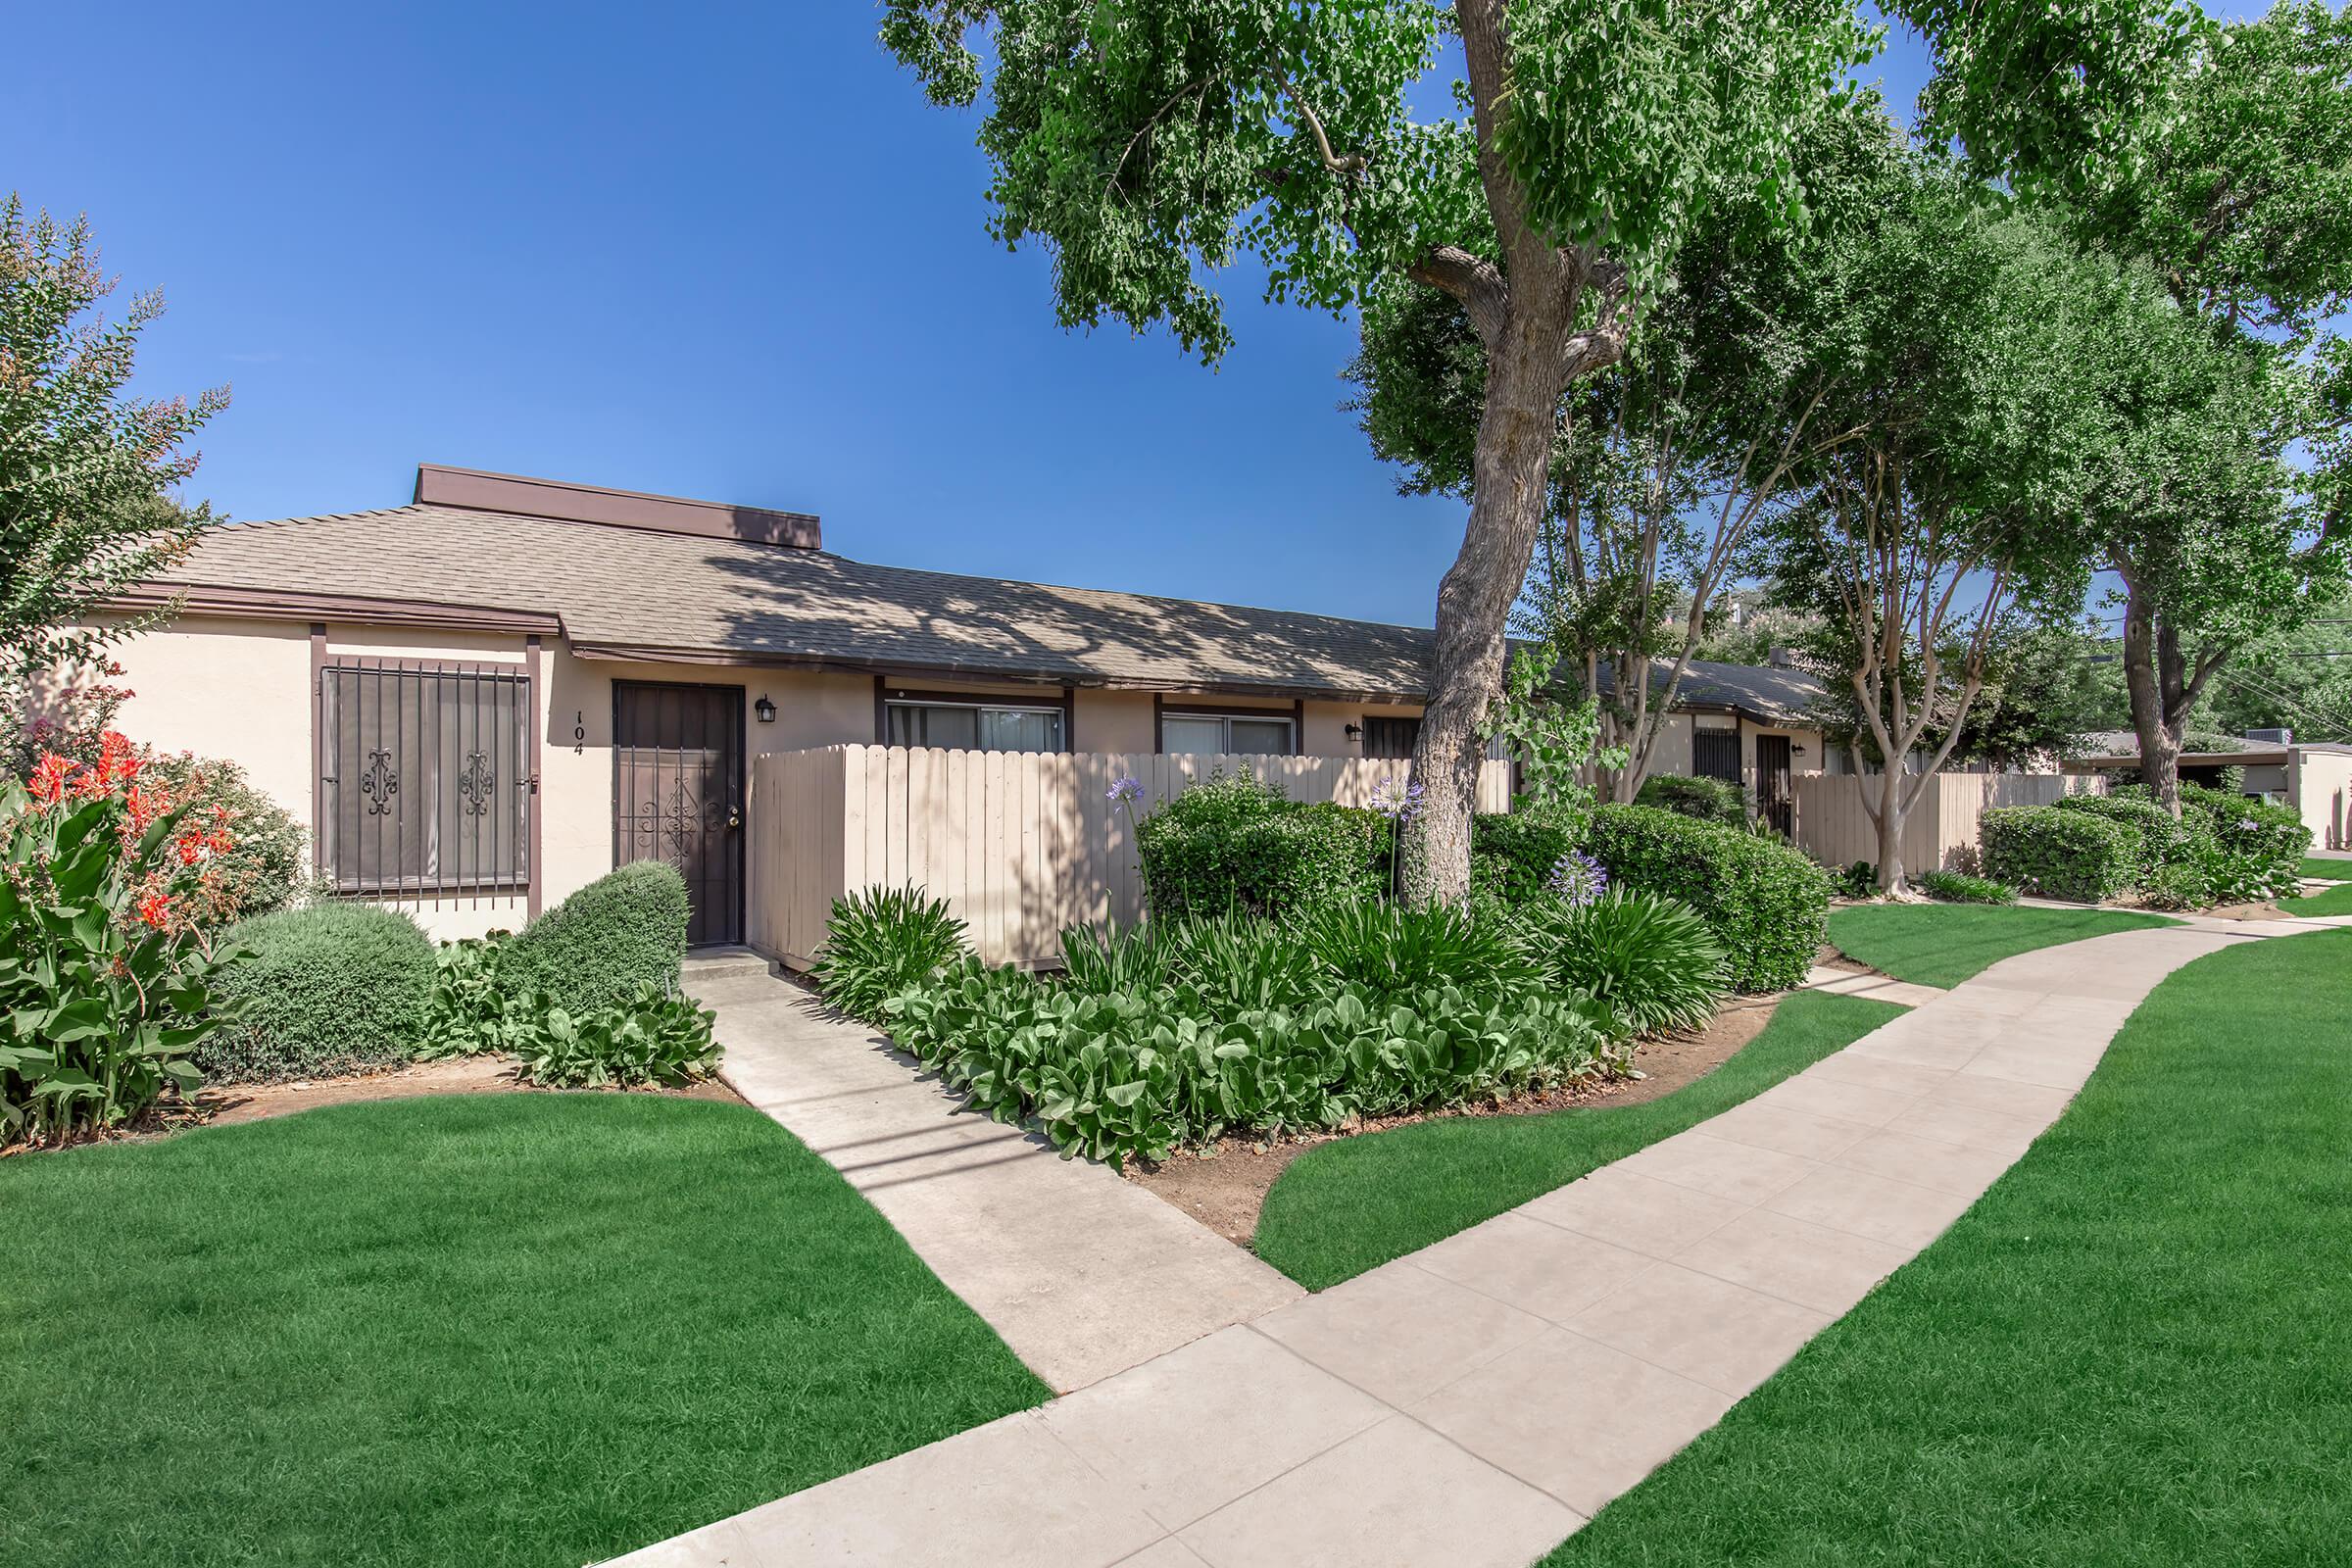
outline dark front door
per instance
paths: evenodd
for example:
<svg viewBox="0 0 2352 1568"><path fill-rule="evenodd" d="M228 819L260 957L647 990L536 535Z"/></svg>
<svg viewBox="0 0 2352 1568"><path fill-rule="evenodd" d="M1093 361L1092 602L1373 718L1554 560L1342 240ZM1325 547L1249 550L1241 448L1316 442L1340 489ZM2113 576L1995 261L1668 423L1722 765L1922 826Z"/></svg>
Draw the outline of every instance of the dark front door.
<svg viewBox="0 0 2352 1568"><path fill-rule="evenodd" d="M1788 736L1758 735L1756 741L1758 808L1776 831L1788 836L1792 830L1791 743Z"/></svg>
<svg viewBox="0 0 2352 1568"><path fill-rule="evenodd" d="M743 938L744 837L743 826L743 689L736 687L618 682L614 683L615 863L657 858L677 867L686 882L691 900L690 944L738 944Z"/></svg>

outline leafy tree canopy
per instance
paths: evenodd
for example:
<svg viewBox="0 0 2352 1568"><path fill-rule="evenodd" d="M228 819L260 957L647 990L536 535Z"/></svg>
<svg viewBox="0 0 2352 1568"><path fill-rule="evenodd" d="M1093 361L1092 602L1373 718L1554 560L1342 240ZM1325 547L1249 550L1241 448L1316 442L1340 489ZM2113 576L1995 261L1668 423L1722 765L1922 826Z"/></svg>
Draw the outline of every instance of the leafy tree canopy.
<svg viewBox="0 0 2352 1568"><path fill-rule="evenodd" d="M183 509L167 492L194 471L198 455L181 450L184 442L228 401L223 388L194 400L128 396L138 336L164 309L159 294L137 295L122 318L108 322L96 311L115 285L101 270L86 220L61 225L46 215L28 216L13 194L0 207L0 686L6 689L10 729L22 718L26 683L90 657L128 627L95 628L81 621L92 608L179 560L211 515L207 508Z"/></svg>

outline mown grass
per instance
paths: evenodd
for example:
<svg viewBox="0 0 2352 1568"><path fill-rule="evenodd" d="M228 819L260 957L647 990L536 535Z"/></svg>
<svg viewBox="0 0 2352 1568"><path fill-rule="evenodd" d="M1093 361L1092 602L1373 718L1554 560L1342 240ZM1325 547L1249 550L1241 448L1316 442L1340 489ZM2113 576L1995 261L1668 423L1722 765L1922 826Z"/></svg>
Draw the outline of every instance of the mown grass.
<svg viewBox="0 0 2352 1568"><path fill-rule="evenodd" d="M2346 883L2309 896L2279 899L2277 903L2279 908L2298 915L2311 916L2352 913L2352 883Z"/></svg>
<svg viewBox="0 0 2352 1568"><path fill-rule="evenodd" d="M2001 959L2029 951L2114 932L2172 924L2165 916L2130 911L1929 904L1864 905L1832 912L1828 920L1830 941L1849 957L1906 982L1950 989Z"/></svg>
<svg viewBox="0 0 2352 1568"><path fill-rule="evenodd" d="M2352 859L2312 857L2306 857L2301 862L2298 873L2301 877L2339 881L2352 881Z"/></svg>
<svg viewBox="0 0 2352 1568"><path fill-rule="evenodd" d="M1717 1565L2296 1564L2341 1561L2352 1519L2343 1456L2352 1432L2352 1314L2344 1310L2344 1259L2352 1254L2352 1165L2342 1153L2352 1116L2352 932L2328 931L2235 946L2179 970L2136 1011L2075 1104L1956 1226L1706 1434L1547 1558L1550 1568L1713 1568Z"/></svg>
<svg viewBox="0 0 2352 1568"><path fill-rule="evenodd" d="M417 1100L342 1107L142 1144L81 1149L0 1160L11 1255L0 1283L0 1562L49 1565L524 1565L578 1568L1040 1401L1048 1392L838 1175L784 1130L746 1106L641 1096L514 1095Z"/></svg>
<svg viewBox="0 0 2352 1568"><path fill-rule="evenodd" d="M1583 1107L1537 1115L1438 1119L1322 1145L1293 1162L1271 1189L1252 1243L1259 1255L1309 1290L1320 1290L1468 1228L1737 1104L1871 1031L1905 1010L1891 1004L1801 991L1783 1000L1762 1033L1711 1073L1660 1099L1636 1105Z"/></svg>

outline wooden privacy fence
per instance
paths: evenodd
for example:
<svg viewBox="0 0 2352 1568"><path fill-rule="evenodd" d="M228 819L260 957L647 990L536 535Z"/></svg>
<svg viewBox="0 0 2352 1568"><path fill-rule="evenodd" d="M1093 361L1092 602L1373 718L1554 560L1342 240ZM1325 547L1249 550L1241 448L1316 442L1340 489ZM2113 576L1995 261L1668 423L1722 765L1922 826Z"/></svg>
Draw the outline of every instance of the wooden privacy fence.
<svg viewBox="0 0 2352 1568"><path fill-rule="evenodd" d="M2105 793L2105 779L2084 775L1946 773L1939 775L1924 793L1905 821L1902 840L1903 863L1909 872L1947 867L1955 850L1976 846L1983 812L1997 807L2047 805L2067 795ZM1864 787L1875 802L1884 776L1806 774L1793 779L1796 844L1818 859L1833 866L1880 858L1878 833L1865 808Z"/></svg>
<svg viewBox="0 0 2352 1568"><path fill-rule="evenodd" d="M1244 769L1281 783L1291 800L1363 806L1380 780L1406 775L1402 760L1277 756L1170 756L1147 754L1027 754L852 745L758 757L754 761L750 805L750 938L754 946L798 966L814 959L833 899L855 889L913 883L944 899L967 924L975 950L992 960L1032 963L1059 957L1059 932L1072 925L1131 924L1143 918L1145 902L1132 824L1194 780ZM1509 809L1509 763L1491 760L1482 765L1476 808L1483 812ZM1124 808L1108 800L1110 785L1125 776L1137 779L1142 795Z"/></svg>

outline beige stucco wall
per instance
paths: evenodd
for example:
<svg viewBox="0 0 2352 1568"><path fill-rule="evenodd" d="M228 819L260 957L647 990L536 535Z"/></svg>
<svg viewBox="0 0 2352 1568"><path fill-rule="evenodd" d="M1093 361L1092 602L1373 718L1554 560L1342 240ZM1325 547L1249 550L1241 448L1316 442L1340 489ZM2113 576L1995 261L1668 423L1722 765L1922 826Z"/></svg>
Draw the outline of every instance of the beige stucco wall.
<svg viewBox="0 0 2352 1568"><path fill-rule="evenodd" d="M311 813L309 630L305 623L257 620L190 620L174 627L147 632L119 647L114 655L125 668L122 680L134 694L122 710L118 722L125 734L165 751L228 758L241 763L256 786L307 822Z"/></svg>
<svg viewBox="0 0 2352 1568"><path fill-rule="evenodd" d="M723 686L740 691L748 750L757 755L875 741L872 676L699 664L659 664L580 660L553 636L545 641L537 716L540 744L541 900L546 907L613 866L612 687L615 679ZM118 652L134 695L121 716L126 733L162 748L236 760L259 786L308 823L313 813L309 624L305 621L192 617L132 639ZM526 644L518 633L464 633L329 623L326 652L369 657L524 662ZM1073 747L1083 752L1149 753L1154 748L1151 693L1080 689L1073 693ZM1370 716L1418 714L1418 706L1311 701L1304 705L1303 755L1360 758L1363 744L1345 730ZM524 922L526 900L446 897L409 906L435 936L453 938ZM1689 771L1690 717L1671 717L1655 772ZM1039 699L1053 688L1014 684L908 680L907 686ZM1202 694L1200 704L1289 714L1292 705ZM1820 736L1811 730L1788 732L1808 752L1792 760L1798 773L1821 766ZM1743 760L1752 786L1756 727L1742 724ZM759 723L752 707L763 695L778 708L774 722ZM1164 702L1180 709L1188 699L1173 693Z"/></svg>
<svg viewBox="0 0 2352 1568"><path fill-rule="evenodd" d="M2352 848L2352 755L2293 748L2287 772L2288 799L2312 832L2314 847L2328 849Z"/></svg>

